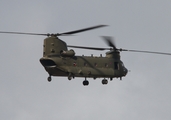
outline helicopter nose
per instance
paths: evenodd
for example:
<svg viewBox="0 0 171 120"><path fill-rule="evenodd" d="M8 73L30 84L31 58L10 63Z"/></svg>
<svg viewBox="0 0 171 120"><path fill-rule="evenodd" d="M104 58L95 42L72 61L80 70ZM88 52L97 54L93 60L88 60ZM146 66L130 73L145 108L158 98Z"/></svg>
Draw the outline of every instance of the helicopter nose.
<svg viewBox="0 0 171 120"><path fill-rule="evenodd" d="M128 72L128 69L126 68L124 68L124 75L126 76Z"/></svg>

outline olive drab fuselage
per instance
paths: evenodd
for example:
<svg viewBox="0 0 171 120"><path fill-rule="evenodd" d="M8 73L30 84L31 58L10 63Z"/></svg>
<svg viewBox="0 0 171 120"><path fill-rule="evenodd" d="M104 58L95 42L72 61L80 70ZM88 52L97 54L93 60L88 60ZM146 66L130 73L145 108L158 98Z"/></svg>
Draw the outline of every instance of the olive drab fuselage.
<svg viewBox="0 0 171 120"><path fill-rule="evenodd" d="M41 63L49 74L51 76L65 76L80 77L103 78L111 78L120 77L120 78L126 75L127 74L127 70L124 66L122 61L120 60L120 56L119 52L107 52L105 57L99 56L98 57L91 55L93 56L75 56L75 54L74 50L68 50L67 47L66 43L55 36L50 36L52 37L49 37L44 40L43 51L43 56L40 60Z"/></svg>

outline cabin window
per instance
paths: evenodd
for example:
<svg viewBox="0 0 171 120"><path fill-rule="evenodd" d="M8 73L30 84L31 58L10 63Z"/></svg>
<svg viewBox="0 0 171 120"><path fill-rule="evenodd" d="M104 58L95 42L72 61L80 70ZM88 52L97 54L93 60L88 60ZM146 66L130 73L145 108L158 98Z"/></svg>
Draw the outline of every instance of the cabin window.
<svg viewBox="0 0 171 120"><path fill-rule="evenodd" d="M51 43L52 46L54 46L54 43Z"/></svg>
<svg viewBox="0 0 171 120"><path fill-rule="evenodd" d="M97 67L97 63L94 63L94 66Z"/></svg>
<svg viewBox="0 0 171 120"><path fill-rule="evenodd" d="M84 66L87 66L87 63L85 61Z"/></svg>
<svg viewBox="0 0 171 120"><path fill-rule="evenodd" d="M119 70L119 66L118 62L114 62L114 68L115 70Z"/></svg>
<svg viewBox="0 0 171 120"><path fill-rule="evenodd" d="M51 53L55 53L55 50L53 49L51 49Z"/></svg>
<svg viewBox="0 0 171 120"><path fill-rule="evenodd" d="M105 63L105 67L108 67L108 65L109 64Z"/></svg>

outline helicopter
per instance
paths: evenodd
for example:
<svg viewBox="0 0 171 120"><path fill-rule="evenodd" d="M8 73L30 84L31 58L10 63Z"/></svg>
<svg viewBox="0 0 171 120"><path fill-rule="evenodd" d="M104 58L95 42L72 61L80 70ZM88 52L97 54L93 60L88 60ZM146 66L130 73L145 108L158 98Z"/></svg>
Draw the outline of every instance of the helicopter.
<svg viewBox="0 0 171 120"><path fill-rule="evenodd" d="M74 34L91 30L103 27L105 27L108 25L99 25L82 29L67 32L54 34L25 33L23 32L12 32L0 31L0 33L11 34L37 35L46 36L48 37L44 39L43 50L43 56L44 57L40 58L40 62L46 71L49 75L47 79L50 83L52 80L52 76L55 76L68 77L68 80L74 79L76 77L82 77L86 79L82 82L84 86L88 86L89 82L86 78L92 78L94 79L99 78L103 78L102 80L102 84L104 85L108 84L108 79L112 80L111 81L115 78L120 78L120 80L127 75L128 71L129 70L125 67L123 62L121 61L120 52L124 51L133 52L150 53L154 54L171 55L171 53L156 52L148 51L135 50L121 49L123 48L118 49L110 36L102 36L102 37L105 41L109 47L109 48L92 47L78 46L68 45L62 40L57 37L62 36L66 36ZM70 48L76 48L94 50L107 50L105 58L101 55L97 57L97 56L90 55L92 56L77 56L75 55L75 51L72 49L68 50L68 46Z"/></svg>

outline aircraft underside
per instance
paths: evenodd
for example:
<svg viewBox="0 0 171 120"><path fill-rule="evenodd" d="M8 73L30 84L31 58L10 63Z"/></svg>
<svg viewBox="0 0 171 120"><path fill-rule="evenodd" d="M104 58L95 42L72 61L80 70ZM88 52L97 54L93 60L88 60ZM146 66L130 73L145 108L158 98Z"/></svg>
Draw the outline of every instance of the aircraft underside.
<svg viewBox="0 0 171 120"><path fill-rule="evenodd" d="M104 85L108 83L107 77L108 78L111 80L113 80L113 78L120 78L121 81L122 77L120 77L120 75L115 74L117 75L112 74L111 76L102 74L103 73L98 70L99 74L92 74L91 71L87 71L87 74L82 74L84 73L78 70L78 72L76 73L69 72L66 70L62 70L62 68L58 68L57 66L47 66L45 67L44 67L46 71L47 71L49 75L48 79L49 83L52 79L51 76L55 76L68 77L68 80L74 79L76 77L83 77L86 79L83 81L83 85L89 85L89 80L88 82L87 78L92 78L94 79L99 78L103 78L102 83L103 85L104 83ZM113 70L112 72L114 72Z"/></svg>

